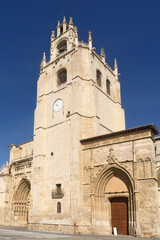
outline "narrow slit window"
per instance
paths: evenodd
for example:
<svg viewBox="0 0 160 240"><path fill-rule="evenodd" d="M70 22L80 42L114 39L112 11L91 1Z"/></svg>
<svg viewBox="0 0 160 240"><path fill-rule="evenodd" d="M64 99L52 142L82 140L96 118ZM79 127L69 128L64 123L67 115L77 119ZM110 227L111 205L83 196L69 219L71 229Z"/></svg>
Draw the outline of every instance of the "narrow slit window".
<svg viewBox="0 0 160 240"><path fill-rule="evenodd" d="M96 73L97 77L96 75L97 80L97 84L100 88L101 86L101 77L102 75L100 71L98 69Z"/></svg>
<svg viewBox="0 0 160 240"><path fill-rule="evenodd" d="M109 80L107 78L106 83L106 91L109 96L111 92L111 84Z"/></svg>
<svg viewBox="0 0 160 240"><path fill-rule="evenodd" d="M59 202L57 202L57 213L61 213L61 203Z"/></svg>

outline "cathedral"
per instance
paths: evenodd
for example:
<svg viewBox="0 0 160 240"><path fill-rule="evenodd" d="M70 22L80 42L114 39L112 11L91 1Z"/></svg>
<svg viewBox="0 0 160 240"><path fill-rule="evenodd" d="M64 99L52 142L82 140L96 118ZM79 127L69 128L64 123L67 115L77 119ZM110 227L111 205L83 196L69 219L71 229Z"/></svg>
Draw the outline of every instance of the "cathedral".
<svg viewBox="0 0 160 240"><path fill-rule="evenodd" d="M156 126L152 124L129 129L125 129L125 117L124 110L121 105L121 94L118 68L116 58L113 69L106 63L104 48L98 56L92 44L92 36L90 31L87 44L78 40L78 30L71 17L68 24L64 16L63 23L58 22L56 35L52 30L50 46L50 60L46 61L45 52L41 61L39 78L37 82L37 92L36 107L34 115L34 127L33 140L18 145L10 144L10 160L0 171L0 225L17 226L26 226L30 229L43 230L57 232L81 234L97 234L110 235L115 233L116 230L118 234L146 237L160 236L160 137L154 137L159 134Z"/></svg>

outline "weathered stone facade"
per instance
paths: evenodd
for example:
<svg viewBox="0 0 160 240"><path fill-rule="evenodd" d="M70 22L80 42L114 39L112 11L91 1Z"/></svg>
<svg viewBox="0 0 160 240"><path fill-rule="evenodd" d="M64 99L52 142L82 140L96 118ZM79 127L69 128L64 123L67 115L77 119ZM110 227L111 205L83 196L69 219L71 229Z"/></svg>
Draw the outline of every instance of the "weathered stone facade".
<svg viewBox="0 0 160 240"><path fill-rule="evenodd" d="M37 103L35 111L33 140L19 145L11 145L10 160L9 164L2 168L0 174L0 224L7 225L26 225L32 229L44 229L57 232L111 234L115 226L119 234L124 234L144 236L160 236L159 224L160 218L160 137L154 138L159 132L153 124L125 130L125 122L124 111L121 106L120 86L117 63L115 59L114 70L105 62L105 54L103 48L99 57L92 46L91 32L89 32L88 43L80 42L78 38L78 32L71 19L68 25L64 17L63 23L58 22L57 35L52 31L51 40L50 61L46 61L45 52L41 63L40 74L37 85Z"/></svg>

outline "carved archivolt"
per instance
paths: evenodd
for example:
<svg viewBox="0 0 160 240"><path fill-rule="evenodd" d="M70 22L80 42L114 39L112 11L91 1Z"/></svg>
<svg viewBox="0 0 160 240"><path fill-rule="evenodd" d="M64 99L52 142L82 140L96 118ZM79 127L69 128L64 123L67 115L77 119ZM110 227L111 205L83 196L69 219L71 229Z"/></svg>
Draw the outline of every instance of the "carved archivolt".
<svg viewBox="0 0 160 240"><path fill-rule="evenodd" d="M133 180L129 173L127 172L125 168L122 167L115 163L114 163L106 165L106 166L102 169L98 175L95 180L94 187L95 185L95 196L102 197L104 197L105 189L107 182L114 176L115 176L122 180L126 185L131 195L133 193L133 189L134 185Z"/></svg>
<svg viewBox="0 0 160 240"><path fill-rule="evenodd" d="M28 211L29 198L29 194L31 187L30 182L29 180L24 178L25 179L22 179L14 195L13 200L13 205L14 215L16 216L20 216L27 217Z"/></svg>

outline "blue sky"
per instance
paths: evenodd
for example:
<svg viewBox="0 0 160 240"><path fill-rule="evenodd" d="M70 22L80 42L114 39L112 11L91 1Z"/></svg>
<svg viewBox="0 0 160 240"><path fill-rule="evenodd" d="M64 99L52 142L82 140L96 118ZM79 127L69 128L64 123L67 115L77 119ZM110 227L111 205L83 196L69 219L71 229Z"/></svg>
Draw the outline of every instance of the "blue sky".
<svg viewBox="0 0 160 240"><path fill-rule="evenodd" d="M100 48L104 47L106 55L106 62L113 68L114 58L117 58L119 68L121 85L122 105L125 110L126 122L126 128L130 128L153 123L160 129L160 59L160 0L121 0L77 1L29 0L25 1L19 0L7 0L0 2L0 79L1 86L0 92L0 165L9 160L9 149L5 144L18 144L33 139L33 129L34 111L36 103L36 87L39 71L39 67L44 50L49 60L50 39L51 31L56 29L58 19L62 21L64 15L68 21L71 15L75 24L78 28L79 40L88 41L88 30L92 31L93 45L99 54Z"/></svg>

